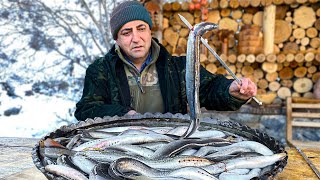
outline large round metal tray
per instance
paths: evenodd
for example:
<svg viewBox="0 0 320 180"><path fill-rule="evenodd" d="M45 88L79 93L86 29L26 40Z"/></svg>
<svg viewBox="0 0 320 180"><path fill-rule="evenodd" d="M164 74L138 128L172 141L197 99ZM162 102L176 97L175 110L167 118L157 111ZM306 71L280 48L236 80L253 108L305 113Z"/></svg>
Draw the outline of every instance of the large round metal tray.
<svg viewBox="0 0 320 180"><path fill-rule="evenodd" d="M160 126L188 126L190 122L188 115L165 113L167 114L154 113L156 114L147 113L142 115L138 114L133 116L129 116L117 117L119 116L90 119L85 120L87 121L81 121L76 124L72 124L68 126L63 126L53 132L49 133L45 136L41 138L39 142L48 138L69 137L75 130L105 127L138 126L145 126L149 127ZM285 150L283 145L278 141L264 133L257 130L241 124L236 122L226 121L222 121L212 118L203 118L199 121L201 122L199 129L215 129L220 130L234 134L263 144L273 151L275 153L287 153ZM49 179L64 179L64 178L50 173L45 170L44 165L42 161L44 157L40 156L39 143L37 143L32 151L32 155L33 161L36 167ZM281 172L287 163L288 155L284 159L276 163L268 170L263 172L259 179L268 179L274 177L277 173Z"/></svg>

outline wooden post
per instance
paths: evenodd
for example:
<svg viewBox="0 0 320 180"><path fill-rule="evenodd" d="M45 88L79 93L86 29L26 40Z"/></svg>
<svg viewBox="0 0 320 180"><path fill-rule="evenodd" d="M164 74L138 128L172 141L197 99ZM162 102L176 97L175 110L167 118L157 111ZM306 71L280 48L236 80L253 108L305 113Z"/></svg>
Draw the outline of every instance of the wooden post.
<svg viewBox="0 0 320 180"><path fill-rule="evenodd" d="M273 53L274 46L274 42L275 24L275 20L276 6L274 5L269 5L264 8L263 19L263 23L264 41L264 54L269 54Z"/></svg>
<svg viewBox="0 0 320 180"><path fill-rule="evenodd" d="M286 117L287 115L286 120L286 140L288 141L292 141L292 109L291 105L292 101L291 97L287 97L286 106Z"/></svg>

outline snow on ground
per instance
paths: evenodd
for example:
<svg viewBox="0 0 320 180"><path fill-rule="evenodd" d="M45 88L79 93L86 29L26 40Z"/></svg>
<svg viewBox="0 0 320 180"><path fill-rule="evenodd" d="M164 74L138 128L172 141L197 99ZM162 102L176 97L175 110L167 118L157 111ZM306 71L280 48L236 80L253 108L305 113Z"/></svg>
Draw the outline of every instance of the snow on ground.
<svg viewBox="0 0 320 180"><path fill-rule="evenodd" d="M30 90L32 85L23 85L16 89L15 93L20 97L11 97L7 96L6 92L0 88L0 137L18 137L39 138L56 129L62 126L77 122L73 115L74 110L76 102L74 101L64 99L66 98L55 96L49 96L35 93L34 95L30 96L25 96L25 90ZM4 111L13 107L21 107L20 113L16 115L6 116L4 115Z"/></svg>

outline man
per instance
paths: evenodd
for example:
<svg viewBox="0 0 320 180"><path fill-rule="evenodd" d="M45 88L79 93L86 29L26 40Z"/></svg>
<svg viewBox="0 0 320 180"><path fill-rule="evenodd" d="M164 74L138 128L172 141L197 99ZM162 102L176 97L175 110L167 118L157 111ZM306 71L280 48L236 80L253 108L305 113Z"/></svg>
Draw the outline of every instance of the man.
<svg viewBox="0 0 320 180"><path fill-rule="evenodd" d="M159 44L157 40L152 38L151 34L152 22L148 12L138 1L125 1L114 9L111 15L110 24L112 34L116 43L104 57L98 59L87 68L82 98L76 105L75 117L79 120L84 120L88 118L130 114L150 112L173 113L187 113L186 85L185 76L185 71L186 57L175 57L170 55L163 45ZM202 68L200 75L201 82L199 95L201 106L208 109L221 110L235 110L239 108L249 99L256 94L256 85L249 79L243 77L241 86L232 80L229 80L222 75L214 75Z"/></svg>

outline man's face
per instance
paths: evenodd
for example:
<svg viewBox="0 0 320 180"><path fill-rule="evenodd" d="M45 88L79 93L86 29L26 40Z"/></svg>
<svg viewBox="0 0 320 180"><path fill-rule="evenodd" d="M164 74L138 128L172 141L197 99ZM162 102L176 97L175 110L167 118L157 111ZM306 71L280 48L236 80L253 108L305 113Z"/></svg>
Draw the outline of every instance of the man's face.
<svg viewBox="0 0 320 180"><path fill-rule="evenodd" d="M151 44L151 38L152 40L151 31L149 27L149 26L146 22L139 20L135 20L129 22L122 26L117 35L117 39L116 42L131 61L136 62L144 62L146 59L148 55Z"/></svg>

